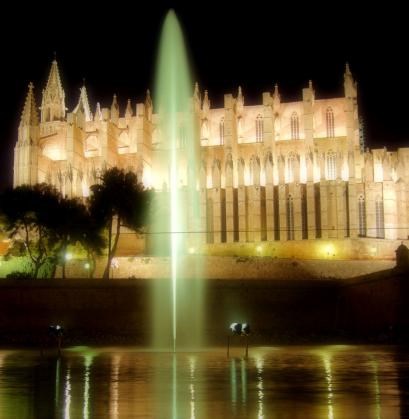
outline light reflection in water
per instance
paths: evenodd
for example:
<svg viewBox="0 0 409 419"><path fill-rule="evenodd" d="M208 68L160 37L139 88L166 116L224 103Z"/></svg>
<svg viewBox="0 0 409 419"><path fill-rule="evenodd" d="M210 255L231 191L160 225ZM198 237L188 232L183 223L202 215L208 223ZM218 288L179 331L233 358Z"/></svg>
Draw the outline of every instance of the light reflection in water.
<svg viewBox="0 0 409 419"><path fill-rule="evenodd" d="M269 416L337 419L350 417L368 419L397 418L405 414L405 398L409 385L409 355L392 349L356 347L324 347L320 348L297 348L253 349L254 357L248 360L237 357L226 360L224 350L195 354L154 354L119 348L110 351L83 349L76 351L64 351L60 360L40 357L33 351L0 352L0 418L38 418L47 416L44 412L67 419L103 417L114 419L148 417L169 419L190 418L234 417L240 419L251 417L261 419Z"/></svg>
<svg viewBox="0 0 409 419"><path fill-rule="evenodd" d="M264 397L263 378L263 369L264 361L262 357L258 357L256 360L257 376L257 381L258 409L258 413L257 418L260 419L264 419L263 401Z"/></svg>
<svg viewBox="0 0 409 419"><path fill-rule="evenodd" d="M70 366L68 366L67 369L65 380L65 384L64 397L65 395L64 404L64 419L70 419L70 415L71 397L71 385L70 378L71 380L70 373Z"/></svg>
<svg viewBox="0 0 409 419"><path fill-rule="evenodd" d="M172 418L174 419L178 419L178 415L177 396L177 362L176 353L173 354L172 371Z"/></svg>
<svg viewBox="0 0 409 419"><path fill-rule="evenodd" d="M91 354L86 354L84 357L84 365L85 369L84 374L84 390L83 401L84 399L83 408L83 417L84 419L88 419L89 417L89 404L90 382L90 369L93 361L93 357L95 357Z"/></svg>
<svg viewBox="0 0 409 419"><path fill-rule="evenodd" d="M375 397L376 419L380 419L381 417L381 407L380 392L380 388L378 374L378 364L377 362L374 358L371 363L373 369L374 379L374 389Z"/></svg>
<svg viewBox="0 0 409 419"><path fill-rule="evenodd" d="M241 380L242 400L242 404L244 405L246 404L247 390L247 372L246 363L245 359L242 359L241 362Z"/></svg>
<svg viewBox="0 0 409 419"><path fill-rule="evenodd" d="M233 407L235 407L237 400L237 381L236 364L235 366L236 360L232 357L230 364L230 378L231 396L231 400Z"/></svg>
<svg viewBox="0 0 409 419"><path fill-rule="evenodd" d="M119 375L121 355L116 354L112 356L111 367L111 371L110 394L110 418L115 419L119 418L118 411L119 413L119 403L118 405L119 397Z"/></svg>
<svg viewBox="0 0 409 419"><path fill-rule="evenodd" d="M327 384L328 394L328 419L334 419L333 404L333 381L331 365L331 356L326 354L323 356L324 360L325 372Z"/></svg>
<svg viewBox="0 0 409 419"><path fill-rule="evenodd" d="M238 392L238 368L239 370L240 377L241 395L241 402L242 406L246 406L247 396L247 367L245 358L240 360L240 367L236 363L236 359L232 358L230 361L230 378L231 398L232 408L235 413L237 408Z"/></svg>
<svg viewBox="0 0 409 419"><path fill-rule="evenodd" d="M195 411L195 375L196 359L192 357L189 359L190 373L190 382L189 386L190 396L190 417L191 419L195 419L196 418Z"/></svg>
<svg viewBox="0 0 409 419"><path fill-rule="evenodd" d="M56 368L55 387L55 406L57 410L59 403L59 393L60 385L61 363L60 358L57 358L56 364Z"/></svg>

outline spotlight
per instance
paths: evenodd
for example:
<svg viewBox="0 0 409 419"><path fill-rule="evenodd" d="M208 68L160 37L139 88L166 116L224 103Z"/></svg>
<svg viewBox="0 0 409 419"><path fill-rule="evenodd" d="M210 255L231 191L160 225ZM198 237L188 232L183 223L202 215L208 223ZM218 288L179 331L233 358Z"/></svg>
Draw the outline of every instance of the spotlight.
<svg viewBox="0 0 409 419"><path fill-rule="evenodd" d="M72 255L71 253L66 253L65 256L66 261L67 260L71 260L73 256Z"/></svg>
<svg viewBox="0 0 409 419"><path fill-rule="evenodd" d="M62 326L58 325L50 325L48 331L49 329L49 334L53 337L57 338L62 336L64 330Z"/></svg>
<svg viewBox="0 0 409 419"><path fill-rule="evenodd" d="M230 325L230 329L234 335L240 335L242 331L242 325L239 323L233 323Z"/></svg>
<svg viewBox="0 0 409 419"><path fill-rule="evenodd" d="M247 336L250 334L250 325L247 323L243 323L242 325L242 329L241 334Z"/></svg>
<svg viewBox="0 0 409 419"><path fill-rule="evenodd" d="M233 336L240 336L245 338L245 357L248 358L248 349L249 341L250 329L250 325L247 323L235 323L237 322L230 324L229 328L232 333ZM230 349L230 340L231 336L229 334L227 337L227 357L229 357Z"/></svg>
<svg viewBox="0 0 409 419"><path fill-rule="evenodd" d="M90 269L90 264L89 263L85 263L84 265L85 269Z"/></svg>
<svg viewBox="0 0 409 419"><path fill-rule="evenodd" d="M250 333L250 325L247 323L242 323L244 324L238 323L232 323L229 327L233 335L246 336L248 336Z"/></svg>

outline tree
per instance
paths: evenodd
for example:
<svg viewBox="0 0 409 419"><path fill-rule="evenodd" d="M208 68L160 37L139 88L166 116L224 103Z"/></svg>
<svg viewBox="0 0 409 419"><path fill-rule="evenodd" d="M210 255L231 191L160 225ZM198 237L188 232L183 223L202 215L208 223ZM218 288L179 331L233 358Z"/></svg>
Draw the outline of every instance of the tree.
<svg viewBox="0 0 409 419"><path fill-rule="evenodd" d="M33 186L25 185L20 186L14 189L8 189L1 194L0 199L0 211L4 217L5 226L8 236L18 242L22 242L26 252L32 264L32 275L36 279L40 269L48 260L55 264L53 247L56 242L53 229L50 226L50 214L54 214L59 204L60 196L56 189L49 185L45 184L38 184Z"/></svg>
<svg viewBox="0 0 409 419"><path fill-rule="evenodd" d="M101 254L105 244L104 238L102 236L102 226L97 225L92 218L90 213L86 206L77 198L61 198L57 207L53 214L51 214L48 220L48 226L53 232L53 238L55 241L55 250L58 260L62 267L62 278L64 279L66 275L66 262L68 255L67 251L69 246L73 246L80 243L87 252L87 257L90 264L95 268L95 254Z"/></svg>
<svg viewBox="0 0 409 419"><path fill-rule="evenodd" d="M115 255L120 235L121 227L127 227L135 231L139 231L146 225L146 217L151 201L151 191L144 188L142 184L138 182L136 174L130 171L126 172L123 170L114 167L105 171L101 177L101 183L91 186L90 209L92 215L98 224L100 223L106 226L108 233L108 252L107 263L104 271L103 278L109 279L109 273L112 261Z"/></svg>
<svg viewBox="0 0 409 419"><path fill-rule="evenodd" d="M87 259L89 266L89 278L93 278L94 273L96 268L96 260L97 256L101 256L106 246L106 241L102 233L102 229L92 217L88 211L88 222L83 226L82 230L82 234L79 240L82 246L87 253Z"/></svg>

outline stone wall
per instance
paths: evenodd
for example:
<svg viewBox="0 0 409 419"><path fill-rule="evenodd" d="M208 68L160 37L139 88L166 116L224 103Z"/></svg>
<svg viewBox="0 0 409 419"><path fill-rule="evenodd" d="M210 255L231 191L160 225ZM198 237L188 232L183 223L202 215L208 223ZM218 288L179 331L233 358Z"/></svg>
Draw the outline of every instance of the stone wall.
<svg viewBox="0 0 409 419"><path fill-rule="evenodd" d="M181 276L190 277L195 276L195 272L201 272L204 277L210 279L275 279L290 280L294 279L349 278L367 274L391 268L395 265L395 261L381 260L354 260L350 261L340 260L310 260L278 259L271 257L248 257L208 256L190 255L181 258ZM115 278L168 278L170 274L170 259L165 257L147 257L140 256L136 257L117 257L118 268L111 269L111 275ZM72 260L67 266L67 277L73 278L86 277L88 272L85 268L86 260ZM94 277L101 277L107 259L100 259ZM60 275L59 269L56 275Z"/></svg>
<svg viewBox="0 0 409 419"><path fill-rule="evenodd" d="M151 281L141 280L122 280L112 281L90 280L76 280L72 280L0 281L0 340L4 343L38 343L46 334L48 326L52 324L60 324L67 330L64 345L92 343L129 343L149 345L152 337L151 304ZM225 344L229 325L233 322L249 322L253 331L252 341L262 343L282 341L284 337L291 339L306 339L311 336L327 335L334 329L336 288L334 281L277 281L208 280L204 292L205 305L203 339L209 344Z"/></svg>

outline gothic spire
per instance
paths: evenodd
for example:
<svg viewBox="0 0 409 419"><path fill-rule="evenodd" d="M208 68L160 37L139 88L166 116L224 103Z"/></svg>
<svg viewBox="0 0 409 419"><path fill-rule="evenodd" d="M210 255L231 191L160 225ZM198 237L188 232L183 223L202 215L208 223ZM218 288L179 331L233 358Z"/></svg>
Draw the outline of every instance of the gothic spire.
<svg viewBox="0 0 409 419"><path fill-rule="evenodd" d="M128 98L127 105L125 112L125 118L129 119L133 116L133 112L131 102L130 98L129 100Z"/></svg>
<svg viewBox="0 0 409 419"><path fill-rule="evenodd" d="M278 112L280 105L281 99L278 87L278 84L275 84L274 88L273 97L273 108L275 112Z"/></svg>
<svg viewBox="0 0 409 419"><path fill-rule="evenodd" d="M148 88L146 92L145 103L145 107L152 107L152 102L151 98L150 91Z"/></svg>
<svg viewBox="0 0 409 419"><path fill-rule="evenodd" d="M210 106L210 101L208 97L208 92L206 89L204 92L204 98L202 104L202 108L203 114L207 114L209 112Z"/></svg>
<svg viewBox="0 0 409 419"><path fill-rule="evenodd" d="M80 94L78 103L72 112L77 113L80 108L82 108L85 116L85 119L87 122L92 120L92 115L89 104L87 92L85 85L85 83L80 89Z"/></svg>
<svg viewBox="0 0 409 419"><path fill-rule="evenodd" d="M113 122L117 122L119 118L119 107L116 94L114 94L113 97L113 101L111 107L111 119Z"/></svg>
<svg viewBox="0 0 409 419"><path fill-rule="evenodd" d="M94 121L101 121L102 119L102 114L100 105L99 101L98 103L97 101L96 108L94 116Z"/></svg>
<svg viewBox="0 0 409 419"><path fill-rule="evenodd" d="M348 97L356 97L357 95L357 83L356 83L350 70L349 63L347 62L345 66L344 79L344 86L345 96Z"/></svg>
<svg viewBox="0 0 409 419"><path fill-rule="evenodd" d="M194 90L194 94L193 96L195 100L200 101L200 95L198 82L195 82Z"/></svg>
<svg viewBox="0 0 409 419"><path fill-rule="evenodd" d="M242 115L244 108L244 97L242 93L242 89L240 85L238 88L238 91L236 103L236 111L238 115L238 116L242 116Z"/></svg>
<svg viewBox="0 0 409 419"><path fill-rule="evenodd" d="M30 82L28 86L28 92L26 97L24 106L23 111L21 117L20 126L38 126L38 120L37 107L35 102L34 89L34 85Z"/></svg>
<svg viewBox="0 0 409 419"><path fill-rule="evenodd" d="M152 117L153 105L149 89L147 89L146 94L145 103L145 107L147 118L150 121Z"/></svg>
<svg viewBox="0 0 409 419"><path fill-rule="evenodd" d="M41 122L49 122L57 120L61 120L65 118L66 109L65 104L65 93L62 86L58 65L56 59L53 59L47 83L45 89L43 90L41 112Z"/></svg>

